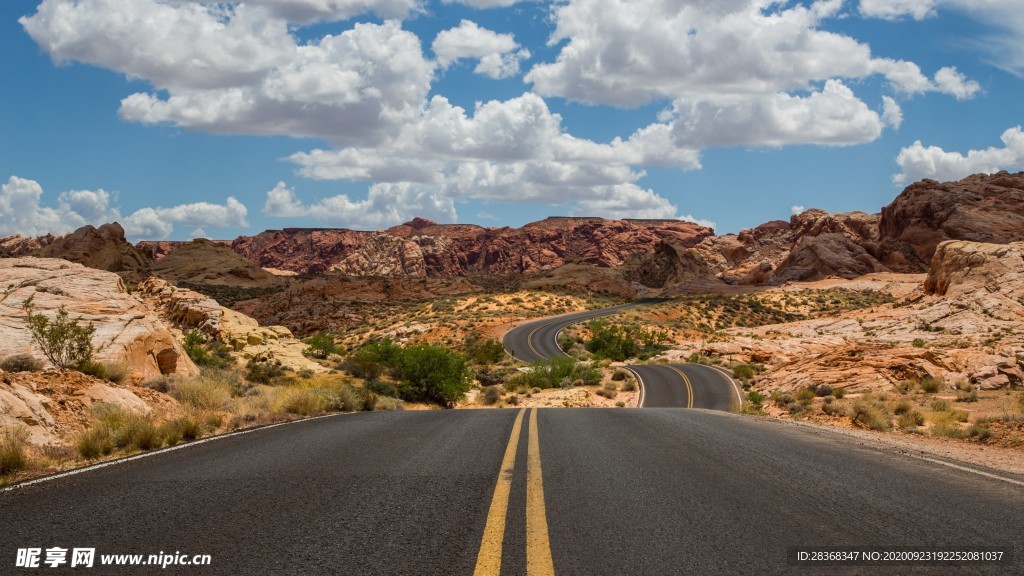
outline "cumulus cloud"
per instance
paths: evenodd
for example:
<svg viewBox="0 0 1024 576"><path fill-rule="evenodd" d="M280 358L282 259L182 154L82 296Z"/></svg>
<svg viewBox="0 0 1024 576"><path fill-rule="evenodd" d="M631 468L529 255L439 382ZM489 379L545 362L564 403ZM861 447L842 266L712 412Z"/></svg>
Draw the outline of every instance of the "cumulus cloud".
<svg viewBox="0 0 1024 576"><path fill-rule="evenodd" d="M247 226L246 207L231 196L224 205L205 203L184 204L169 208L142 208L123 218L120 209L111 206L112 194L104 190L73 190L59 194L55 207L42 204L43 190L40 184L33 180L12 176L6 184L0 185L0 233L39 236L49 233L64 234L88 224L96 226L118 220L122 224L128 236L134 238L159 239L166 238L173 232L174 224L195 226L230 227Z"/></svg>
<svg viewBox="0 0 1024 576"><path fill-rule="evenodd" d="M281 6L302 3L266 2L267 6L247 4L231 5L190 2L163 3L156 0L45 0L34 15L19 20L34 40L58 62L76 60L151 81L156 91L131 94L122 100L119 112L121 119L148 124L165 123L217 133L316 136L341 144L377 139L418 114L432 82L435 65L423 56L419 37L403 29L398 21L358 24L351 29L300 46L289 32L287 21L268 14L269 5ZM329 0L316 5L331 6L346 4Z"/></svg>
<svg viewBox="0 0 1024 576"><path fill-rule="evenodd" d="M1017 75L1024 75L1024 45L1019 40L1024 33L1024 13L1018 0L859 0L859 11L864 16L892 20L908 17L918 21L933 17L944 11L956 12L993 27L994 31L983 38L966 40L990 54L991 63Z"/></svg>
<svg viewBox="0 0 1024 576"><path fill-rule="evenodd" d="M474 72L496 79L511 77L518 74L520 69L520 61L530 56L530 51L521 48L512 34L502 34L480 27L474 22L463 19L458 27L440 31L433 42L432 48L440 65L446 68L461 59L478 59L479 62Z"/></svg>
<svg viewBox="0 0 1024 576"><path fill-rule="evenodd" d="M303 203L292 189L280 181L268 194L262 213L270 216L310 218L334 226L358 229L375 229L393 226L418 216L442 222L456 222L456 215L453 201L441 195L432 187L408 183L373 184L369 189L365 200L353 200L344 194L322 199L310 204Z"/></svg>
<svg viewBox="0 0 1024 576"><path fill-rule="evenodd" d="M1024 133L1019 125L1005 131L1001 137L1003 148L991 147L981 150L970 150L965 154L947 151L937 146L925 146L919 141L901 150L896 160L902 171L893 177L894 183L903 184L929 178L941 181L957 180L975 173L993 173L1002 170L1014 170L1024 168Z"/></svg>
<svg viewBox="0 0 1024 576"><path fill-rule="evenodd" d="M888 96L883 96L883 106L882 119L886 125L898 130L902 124L903 120L903 114L902 109L895 99Z"/></svg>
<svg viewBox="0 0 1024 576"><path fill-rule="evenodd" d="M691 147L752 145L777 147L789 144L809 143L834 146L840 146L871 142L879 137L884 127L883 119L863 102L846 86L838 80L828 80L823 89L802 97L779 93L769 97L753 96L735 96L714 101L696 101L678 100L675 104L676 119L671 124L674 137L679 145Z"/></svg>
<svg viewBox="0 0 1024 576"><path fill-rule="evenodd" d="M464 5L479 9L499 8L506 7L521 3L534 1L536 0L442 0L446 4L451 4L455 3Z"/></svg>
<svg viewBox="0 0 1024 576"><path fill-rule="evenodd" d="M606 145L574 137L562 131L561 116L550 111L543 99L529 92L511 100L479 103L472 115L440 96L435 96L418 122L408 124L398 136L382 145L296 153L289 158L299 165L299 174L313 179L365 180L373 182L408 185L420 190L433 189L440 198L537 202L555 205L573 202L577 210L590 210L608 214L618 210L619 216L668 218L675 216L675 207L651 191L634 184L645 174L633 166L658 165L689 169L700 167L698 152L674 144L667 126L652 126L638 131L626 140L616 139ZM272 199L269 213L288 215L294 203Z"/></svg>
<svg viewBox="0 0 1024 576"><path fill-rule="evenodd" d="M801 205L794 205L792 206L791 207L791 214L794 215L798 215L802 213L806 210L805 206Z"/></svg>
<svg viewBox="0 0 1024 576"><path fill-rule="evenodd" d="M723 96L764 95L810 89L815 83L842 78L859 79L881 73L901 92L944 91L951 87L928 80L914 63L872 58L870 47L848 36L820 29L821 21L838 16L843 4L842 0L820 0L808 6L758 0L731 0L726 2L641 0L630 2L610 2L606 0L576 0L558 5L554 11L556 27L549 43L565 42L555 62L537 64L524 76L542 96L558 96L591 103L633 106L660 99L714 100Z"/></svg>

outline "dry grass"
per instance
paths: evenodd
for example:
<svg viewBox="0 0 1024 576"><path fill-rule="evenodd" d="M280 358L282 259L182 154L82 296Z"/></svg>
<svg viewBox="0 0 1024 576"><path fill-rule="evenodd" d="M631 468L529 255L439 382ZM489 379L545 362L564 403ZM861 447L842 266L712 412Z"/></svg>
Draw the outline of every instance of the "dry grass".
<svg viewBox="0 0 1024 576"><path fill-rule="evenodd" d="M28 429L21 424L10 427L4 427L0 432L0 476L6 475L20 471L28 466L27 450L29 434Z"/></svg>

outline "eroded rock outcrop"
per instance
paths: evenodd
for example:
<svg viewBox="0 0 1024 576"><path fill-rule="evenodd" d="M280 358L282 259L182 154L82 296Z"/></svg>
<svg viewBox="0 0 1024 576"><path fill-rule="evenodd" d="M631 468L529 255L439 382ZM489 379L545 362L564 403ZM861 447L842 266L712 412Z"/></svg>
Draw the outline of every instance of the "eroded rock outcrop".
<svg viewBox="0 0 1024 576"><path fill-rule="evenodd" d="M138 292L179 334L193 330L197 330L209 338L227 344L240 365L257 356L268 356L280 361L284 367L297 371L308 370L315 372L324 372L328 369L302 355L307 346L294 337L290 330L282 326L262 326L254 319L241 313L221 306L213 299L194 291L177 287L159 278L152 277L139 285Z"/></svg>
<svg viewBox="0 0 1024 576"><path fill-rule="evenodd" d="M121 278L115 274L59 259L30 258L0 259L0 289L4 290L0 303L0 357L23 353L43 357L31 338L22 304L31 297L35 313L53 317L63 305L72 318L80 318L83 323L92 323L96 329L92 339L95 360L125 366L131 381L138 382L169 374L190 375L198 373L197 369L163 321L141 301L128 292Z"/></svg>
<svg viewBox="0 0 1024 576"><path fill-rule="evenodd" d="M127 242L123 228L117 222L109 224L105 224L97 228L87 225L65 236L57 238L42 248L30 254L42 258L58 258L82 264L90 268L120 273L128 273L144 271L149 267L149 259L133 246Z"/></svg>
<svg viewBox="0 0 1024 576"><path fill-rule="evenodd" d="M427 269L424 254L419 245L415 242L385 233L375 233L369 237L364 245L340 262L330 267L329 271L350 276L373 277L408 277L413 278L426 277Z"/></svg>
<svg viewBox="0 0 1024 576"><path fill-rule="evenodd" d="M228 245L203 239L198 239L182 244L153 263L150 269L152 274L176 284L186 283L197 286L228 286L246 288L268 288L282 285L285 280L259 267L232 250Z"/></svg>

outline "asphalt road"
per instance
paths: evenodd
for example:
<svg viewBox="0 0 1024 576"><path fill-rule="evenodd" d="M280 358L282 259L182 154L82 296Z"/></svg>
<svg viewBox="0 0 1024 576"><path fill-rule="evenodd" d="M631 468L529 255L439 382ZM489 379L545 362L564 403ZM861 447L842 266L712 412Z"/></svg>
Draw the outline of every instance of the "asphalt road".
<svg viewBox="0 0 1024 576"><path fill-rule="evenodd" d="M716 410L727 410L742 403L742 399L730 378L724 373L712 367L693 364L665 365L650 364L627 367L640 379L643 392L641 407L678 408L702 408ZM574 313L542 319L521 325L509 331L503 339L504 346L511 355L526 362L565 355L557 343L557 334L563 329L573 324L617 313L623 310L647 304L657 300L647 300L603 309Z"/></svg>
<svg viewBox="0 0 1024 576"><path fill-rule="evenodd" d="M1024 531L1024 487L863 445L835 432L703 410L508 409L345 414L252 432L0 493L0 574L71 573L439 575L502 574L621 575L644 574L1022 574L1020 536ZM789 564L791 546L903 546L960 550L974 546L1000 547L1015 554L1012 563L986 566L802 567ZM93 569L15 569L17 548L96 547ZM105 554L155 554L159 553L210 554L211 565L121 569L98 565Z"/></svg>

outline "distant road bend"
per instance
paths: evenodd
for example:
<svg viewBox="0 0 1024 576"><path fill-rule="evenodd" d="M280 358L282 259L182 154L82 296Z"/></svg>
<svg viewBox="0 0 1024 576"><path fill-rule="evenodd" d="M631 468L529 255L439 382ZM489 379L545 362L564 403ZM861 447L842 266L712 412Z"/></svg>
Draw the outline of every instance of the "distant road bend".
<svg viewBox="0 0 1024 576"><path fill-rule="evenodd" d="M656 408L700 408L716 410L727 410L742 403L742 397L737 387L729 376L717 368L695 364L639 364L626 367L637 376L641 386L641 407ZM528 362L565 355L557 343L557 335L563 329L573 324L604 316L612 315L624 310L663 301L659 299L649 299L602 309L568 314L536 320L519 326L509 331L502 340L506 350L516 358Z"/></svg>

